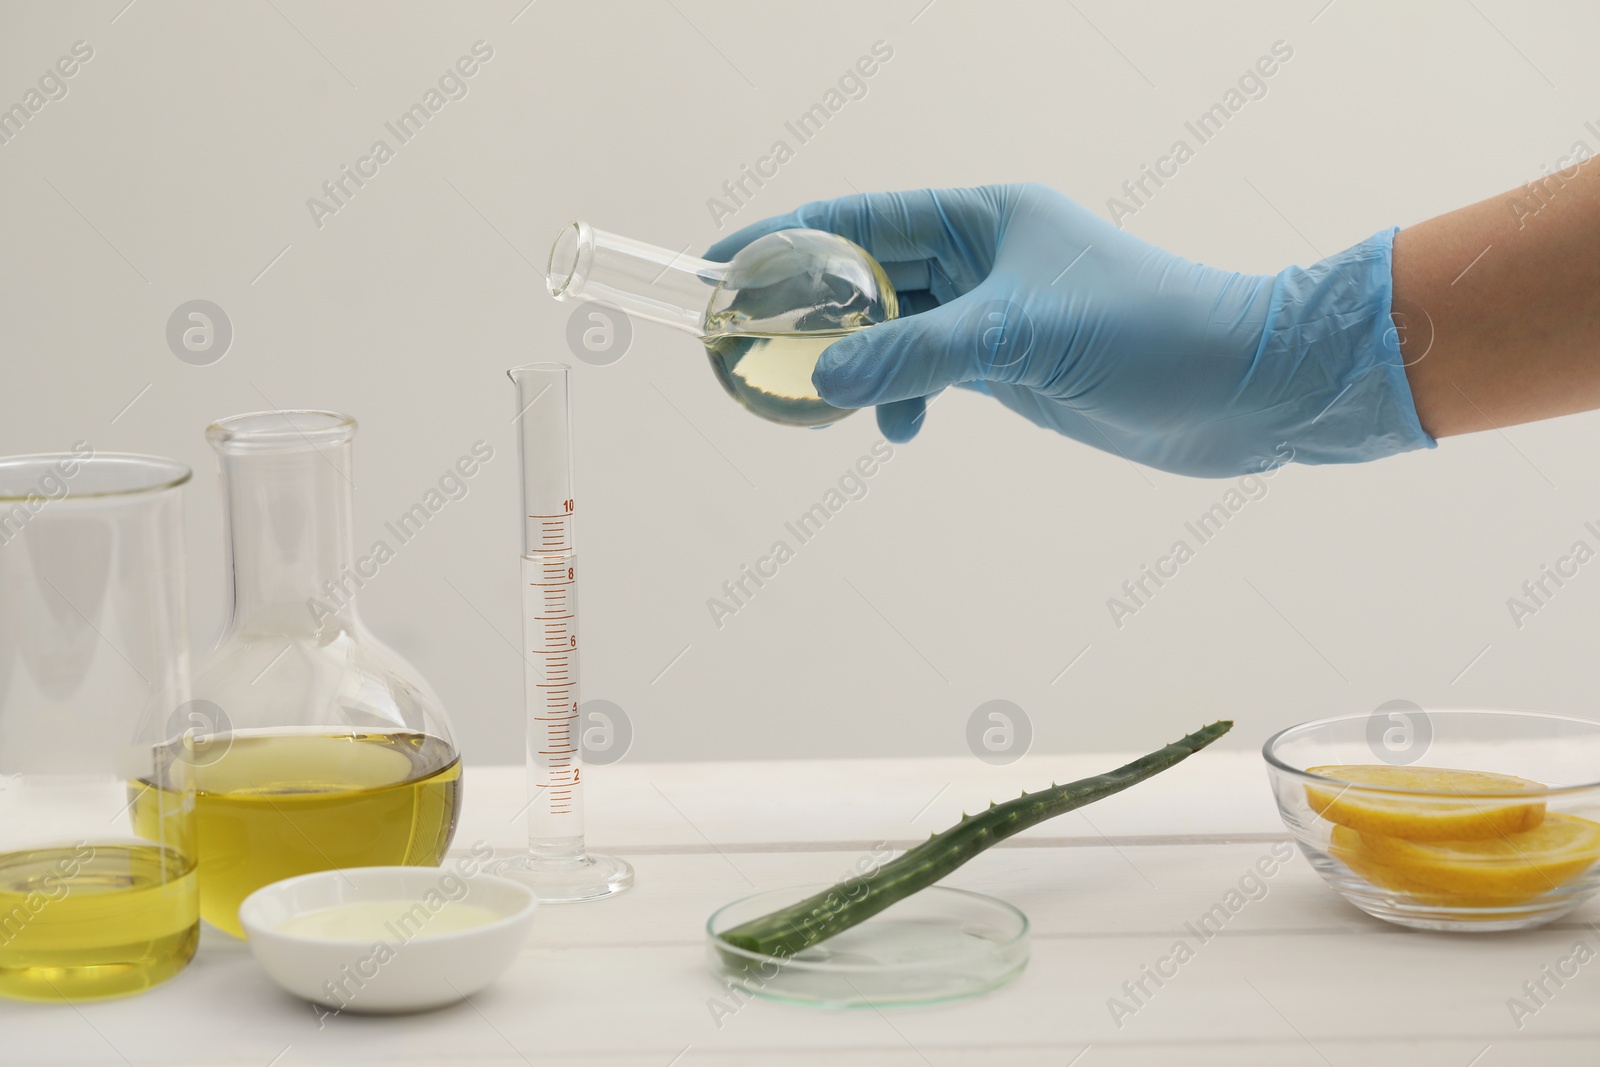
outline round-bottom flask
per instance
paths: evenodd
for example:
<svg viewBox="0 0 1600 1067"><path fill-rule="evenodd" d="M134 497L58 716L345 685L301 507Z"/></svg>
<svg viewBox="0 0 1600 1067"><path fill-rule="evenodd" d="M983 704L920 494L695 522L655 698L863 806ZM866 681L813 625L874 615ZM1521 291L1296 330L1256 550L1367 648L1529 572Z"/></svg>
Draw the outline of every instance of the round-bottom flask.
<svg viewBox="0 0 1600 1067"><path fill-rule="evenodd" d="M844 335L897 317L898 297L885 269L866 251L842 236L817 230L793 229L767 234L744 247L727 263L711 262L596 229L579 220L562 229L553 244L547 269L547 289L560 301L590 300L694 334L702 340L717 380L735 401L755 414L779 424L809 427L826 426L852 413L822 401L812 383L812 374L824 349Z"/></svg>
<svg viewBox="0 0 1600 1067"><path fill-rule="evenodd" d="M386 535L358 560L353 550L351 456L355 420L333 412L280 410L221 419L206 430L222 475L230 607L222 638L194 673L192 712L198 753L191 758L202 868L200 913L208 922L241 937L237 908L246 895L273 881L318 870L379 865L438 865L451 842L460 810L462 770L444 710L429 685L412 666L366 631L356 611L356 594L394 554Z"/></svg>

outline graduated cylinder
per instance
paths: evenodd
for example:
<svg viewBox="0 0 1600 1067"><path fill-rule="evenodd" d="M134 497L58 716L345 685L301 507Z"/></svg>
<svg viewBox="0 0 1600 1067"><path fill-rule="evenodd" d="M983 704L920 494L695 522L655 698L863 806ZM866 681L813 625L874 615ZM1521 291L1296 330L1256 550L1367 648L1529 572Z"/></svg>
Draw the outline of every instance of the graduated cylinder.
<svg viewBox="0 0 1600 1067"><path fill-rule="evenodd" d="M523 482L522 625L526 707L528 716L527 755L530 797L536 799L529 809L530 853L551 859L581 854L583 833L578 716L578 620L574 539L575 506L570 447L570 370L562 364L532 364L509 372L518 389L518 420Z"/></svg>
<svg viewBox="0 0 1600 1067"><path fill-rule="evenodd" d="M521 566L528 787L528 851L497 866L496 872L530 883L544 902L572 902L602 898L630 887L634 876L630 865L620 860L585 852L579 707L577 566L574 533L577 506L573 486L571 443L570 369L563 364L545 363L519 367L508 372L517 389L517 422L522 476L522 555Z"/></svg>

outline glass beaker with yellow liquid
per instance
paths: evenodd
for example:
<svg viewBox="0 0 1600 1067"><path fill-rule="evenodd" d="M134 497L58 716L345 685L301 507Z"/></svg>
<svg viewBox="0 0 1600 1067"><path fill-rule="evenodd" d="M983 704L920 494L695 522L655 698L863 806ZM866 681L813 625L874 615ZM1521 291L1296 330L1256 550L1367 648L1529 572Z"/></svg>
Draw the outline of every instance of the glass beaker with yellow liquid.
<svg viewBox="0 0 1600 1067"><path fill-rule="evenodd" d="M367 631L355 609L358 591L377 576L399 546L391 529L360 558L354 553L351 447L357 424L346 415L320 411L274 411L224 418L206 430L222 473L231 610L217 646L194 671L194 698L210 722L181 768L192 780L201 860L200 913L208 922L241 937L237 908L246 895L273 881L318 870L381 865L438 865L450 843L460 811L462 768L441 703L418 671ZM147 797L161 798L167 783L159 773Z"/></svg>
<svg viewBox="0 0 1600 1067"><path fill-rule="evenodd" d="M82 441L72 453L0 458L0 996L31 1000L90 1000L139 992L180 972L195 953L199 934L194 798L187 757L188 646L181 490L191 471L180 463L154 457L99 453ZM146 785L159 765L167 768L168 787L155 794Z"/></svg>
<svg viewBox="0 0 1600 1067"><path fill-rule="evenodd" d="M576 220L556 235L547 269L547 288L559 301L589 300L695 334L703 342L715 376L729 394L749 411L776 423L810 427L825 426L852 413L822 401L812 383L812 374L824 349L844 335L898 317L898 295L881 265L863 249L843 237L819 230L789 229L762 236L742 249L727 263L712 262L600 230Z"/></svg>

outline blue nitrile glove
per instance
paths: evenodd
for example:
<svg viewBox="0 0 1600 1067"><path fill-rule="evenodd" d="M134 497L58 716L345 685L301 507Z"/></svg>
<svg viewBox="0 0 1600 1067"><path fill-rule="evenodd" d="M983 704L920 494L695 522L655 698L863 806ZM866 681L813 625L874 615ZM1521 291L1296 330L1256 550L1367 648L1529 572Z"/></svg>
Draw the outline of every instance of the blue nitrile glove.
<svg viewBox="0 0 1600 1067"><path fill-rule="evenodd" d="M836 232L863 246L883 264L900 296L902 317L838 340L823 353L812 379L822 398L839 407L878 406L879 425L891 441L907 441L919 429L927 398L952 384L977 387L1043 427L1148 465L1191 476L1223 476L1258 471L1292 459L1305 463L1360 462L1434 444L1418 421L1390 316L1392 229L1310 267L1290 267L1275 276L1229 272L1186 261L1125 232L1052 189L1034 183L860 195L813 203L743 229L712 246L707 258L725 260L760 235L800 226Z"/></svg>

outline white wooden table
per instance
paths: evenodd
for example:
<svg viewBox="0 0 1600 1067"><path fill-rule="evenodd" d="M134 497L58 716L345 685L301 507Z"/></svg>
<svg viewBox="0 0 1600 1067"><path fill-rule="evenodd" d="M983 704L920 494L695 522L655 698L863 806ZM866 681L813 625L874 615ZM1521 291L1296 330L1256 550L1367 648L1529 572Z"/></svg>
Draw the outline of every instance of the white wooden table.
<svg viewBox="0 0 1600 1067"><path fill-rule="evenodd" d="M1581 940L1600 953L1600 904L1588 905L1564 922L1521 935L1441 935L1410 932L1370 919L1336 898L1297 854L1205 944L1186 931L1285 837L1255 753L1208 751L1134 790L1036 828L965 866L948 883L993 893L1024 909L1034 924L1032 963L1012 986L967 1002L924 1009L827 1012L753 1000L729 1016L710 1007L726 995L704 965L702 926L715 907L756 890L838 878L882 841L905 846L999 796L1112 768L1125 755L1035 756L1001 769L969 759L626 765L587 770L590 844L635 863L637 887L612 901L546 908L513 971L469 1002L415 1017L318 1017L272 985L242 944L208 927L193 964L177 978L139 997L71 1007L0 1003L0 1064L308 1065L313 1064L577 1064L589 1067L779 1064L1049 1067L1163 1064L1455 1067L1600 1063L1600 960L1583 966L1518 1026L1507 1003L1565 958ZM480 840L507 851L521 844L522 769L470 767L458 851ZM1186 937L1194 956L1138 1004L1123 989ZM1111 997L1137 1009L1113 1019Z"/></svg>

